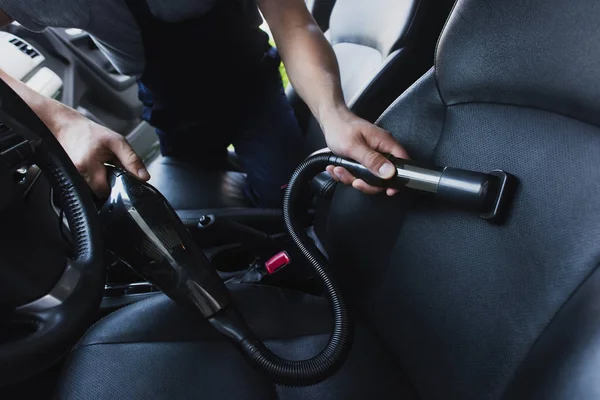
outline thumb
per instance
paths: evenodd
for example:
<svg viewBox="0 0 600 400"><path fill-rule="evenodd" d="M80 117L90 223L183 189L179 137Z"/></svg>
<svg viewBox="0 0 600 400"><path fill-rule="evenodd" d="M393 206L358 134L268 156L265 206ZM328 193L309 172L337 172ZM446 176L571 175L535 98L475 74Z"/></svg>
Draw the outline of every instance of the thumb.
<svg viewBox="0 0 600 400"><path fill-rule="evenodd" d="M363 134L365 143L363 151L364 165L373 173L384 179L388 179L392 177L396 174L396 168L391 161L381 154L390 154L396 157L408 159L410 158L405 150L393 137L390 133L374 125L370 125Z"/></svg>
<svg viewBox="0 0 600 400"><path fill-rule="evenodd" d="M109 143L109 149L116 157L125 170L141 179L145 181L149 180L150 176L144 164L141 159L136 153L124 137L118 135L118 139L112 140Z"/></svg>
<svg viewBox="0 0 600 400"><path fill-rule="evenodd" d="M365 143L362 143L354 147L351 156L355 160L367 168L372 173L379 177L386 179L392 178L396 172L396 169L393 164L380 153L368 147Z"/></svg>

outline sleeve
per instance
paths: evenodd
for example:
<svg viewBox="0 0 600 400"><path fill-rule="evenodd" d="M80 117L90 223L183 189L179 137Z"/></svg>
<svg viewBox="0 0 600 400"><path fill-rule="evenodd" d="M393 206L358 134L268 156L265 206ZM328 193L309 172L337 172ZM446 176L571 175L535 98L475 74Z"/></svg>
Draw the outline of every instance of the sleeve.
<svg viewBox="0 0 600 400"><path fill-rule="evenodd" d="M10 17L26 28L36 32L42 32L46 27L38 22L35 17L35 13L33 11L37 9L36 4L39 0L30 0L26 1L20 0L0 0L0 8Z"/></svg>

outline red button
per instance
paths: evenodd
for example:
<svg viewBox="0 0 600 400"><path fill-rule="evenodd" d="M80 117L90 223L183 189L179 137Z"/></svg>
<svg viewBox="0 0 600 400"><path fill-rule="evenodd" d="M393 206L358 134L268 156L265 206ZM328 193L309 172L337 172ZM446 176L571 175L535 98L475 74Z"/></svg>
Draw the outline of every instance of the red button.
<svg viewBox="0 0 600 400"><path fill-rule="evenodd" d="M268 274L272 274L276 272L281 268L289 264L291 260L288 254L284 251L278 253L265 262L265 267Z"/></svg>

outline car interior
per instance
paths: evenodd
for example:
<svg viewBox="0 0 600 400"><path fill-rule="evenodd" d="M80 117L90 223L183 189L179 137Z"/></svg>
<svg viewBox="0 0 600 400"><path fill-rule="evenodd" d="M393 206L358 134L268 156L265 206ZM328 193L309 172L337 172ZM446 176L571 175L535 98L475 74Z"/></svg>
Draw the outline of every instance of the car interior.
<svg viewBox="0 0 600 400"><path fill-rule="evenodd" d="M183 161L161 156L153 128L141 119L136 78L119 74L84 30L54 27L36 34L15 23L0 31L0 67L36 90L74 108L92 120L124 135L148 165L152 180L143 185L116 168L107 168L113 191L106 202L94 198L64 151L34 113L5 85L0 84L0 398L145 399L583 399L600 399L599 259L600 97L599 9L593 0L547 1L309 0L307 4L338 57L345 99L353 112L385 129L406 148L412 160L392 159L397 168L398 195L367 195L331 180L323 168L333 162L361 172L361 167L328 152L318 122L289 85L286 92L313 154L300 166L288 185L283 209L256 209L243 196L244 173L232 148L227 171L204 170Z"/></svg>

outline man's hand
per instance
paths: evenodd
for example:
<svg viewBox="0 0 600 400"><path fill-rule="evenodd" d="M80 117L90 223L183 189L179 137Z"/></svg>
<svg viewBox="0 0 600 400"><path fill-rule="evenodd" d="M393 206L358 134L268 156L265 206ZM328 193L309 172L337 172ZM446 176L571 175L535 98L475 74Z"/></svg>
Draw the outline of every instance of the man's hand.
<svg viewBox="0 0 600 400"><path fill-rule="evenodd" d="M390 179L394 173L393 165L380 154L388 153L401 158L409 158L405 150L394 140L390 134L351 113L346 106L342 92L337 59L333 50L308 10L304 0L258 0L257 3L270 27L294 89L306 103L323 128L328 146L336 154L354 159L379 176ZM358 180L342 167L329 167L328 170L333 178L367 193L377 193L383 190L367 185L363 180ZM395 191L388 188L387 195L393 195Z"/></svg>
<svg viewBox="0 0 600 400"><path fill-rule="evenodd" d="M338 155L353 159L366 167L375 175L385 179L391 178L395 172L394 165L381 154L391 154L396 157L408 159L408 155L404 148L386 131L362 119L345 109L323 119L323 128L328 147L333 152ZM371 186L361 180L356 178L344 168L330 166L326 169L334 179L368 194L376 194L384 189ZM387 195L394 195L397 191L393 189L387 189Z"/></svg>
<svg viewBox="0 0 600 400"><path fill-rule="evenodd" d="M36 92L20 81L13 78L0 69L0 79L4 80L32 109L56 137L88 184L96 194L102 197L108 194L109 190L106 169L103 163L111 163L120 166L143 180L148 180L150 177L143 163L123 136L93 122L75 110Z"/></svg>
<svg viewBox="0 0 600 400"><path fill-rule="evenodd" d="M64 107L64 116L60 119L61 123L50 128L77 168L93 191L101 198L109 194L109 188L104 163L111 163L119 166L143 180L148 180L150 176L141 160L123 136L93 122L74 110Z"/></svg>

